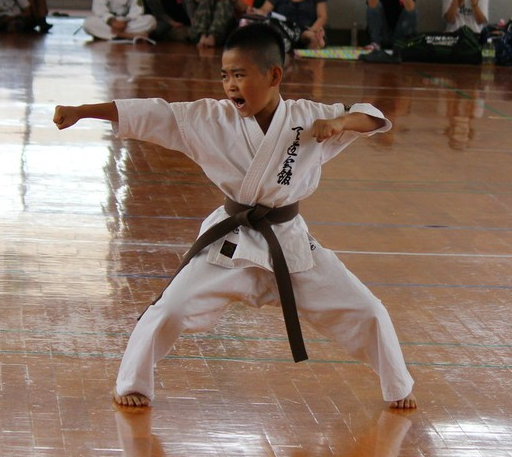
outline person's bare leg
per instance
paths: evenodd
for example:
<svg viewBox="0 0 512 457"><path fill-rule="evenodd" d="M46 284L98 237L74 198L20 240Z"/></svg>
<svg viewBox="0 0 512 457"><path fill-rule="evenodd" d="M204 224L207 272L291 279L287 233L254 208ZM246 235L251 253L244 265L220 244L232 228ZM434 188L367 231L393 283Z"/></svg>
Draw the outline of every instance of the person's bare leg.
<svg viewBox="0 0 512 457"><path fill-rule="evenodd" d="M204 49L208 48L216 46L215 45L215 37L212 35L203 34L196 46L200 49Z"/></svg>
<svg viewBox="0 0 512 457"><path fill-rule="evenodd" d="M39 28L40 33L45 34L54 26L47 23L46 18L48 14L48 9L47 5L46 0L29 0L32 15L36 22L36 24Z"/></svg>
<svg viewBox="0 0 512 457"><path fill-rule="evenodd" d="M416 409L417 407L417 402L416 398L413 393L412 393L408 395L408 396L401 400L389 402L389 407L395 409Z"/></svg>
<svg viewBox="0 0 512 457"><path fill-rule="evenodd" d="M322 28L321 28L316 31L317 42L318 41L319 48L324 48L326 44L325 39L325 30Z"/></svg>
<svg viewBox="0 0 512 457"><path fill-rule="evenodd" d="M119 395L114 387L112 392L113 398L116 403L123 406L129 406L140 407L149 406L150 401L147 397L142 394L136 393L136 392L125 395Z"/></svg>
<svg viewBox="0 0 512 457"><path fill-rule="evenodd" d="M301 35L301 41L306 44L306 48L309 49L319 49L319 43L315 32L311 30L305 30Z"/></svg>
<svg viewBox="0 0 512 457"><path fill-rule="evenodd" d="M203 42L206 47L215 47L216 43L215 36L213 35L206 35L204 40Z"/></svg>

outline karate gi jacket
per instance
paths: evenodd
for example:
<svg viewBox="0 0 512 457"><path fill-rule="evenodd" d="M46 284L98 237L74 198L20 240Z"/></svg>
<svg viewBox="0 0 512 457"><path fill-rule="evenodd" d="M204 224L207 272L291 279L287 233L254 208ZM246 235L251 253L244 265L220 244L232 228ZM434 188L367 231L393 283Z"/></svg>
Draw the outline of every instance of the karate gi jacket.
<svg viewBox="0 0 512 457"><path fill-rule="evenodd" d="M365 113L385 120L385 125L381 128L365 134L347 130L319 144L311 134L314 120L335 118L345 114L346 110L343 104L328 105L307 100L281 100L268 130L265 135L254 117L242 117L230 100L203 99L191 102L170 102L160 99L115 100L120 120L112 125L116 137L142 140L157 144L169 149L183 152L200 166L209 179L230 199L246 205L260 204L273 208L288 205L304 199L312 194L318 186L321 175L321 167L359 137L390 130L391 124L378 109L369 104L354 104L348 111ZM230 268L256 266L272 271L272 264L267 244L262 235L250 227L241 227L208 247L208 262ZM272 226L283 250L290 273L310 270L314 265L310 244L313 240L302 217L298 215L290 221ZM200 233L229 216L220 206L202 224ZM237 246L231 257L220 252L226 239Z"/></svg>

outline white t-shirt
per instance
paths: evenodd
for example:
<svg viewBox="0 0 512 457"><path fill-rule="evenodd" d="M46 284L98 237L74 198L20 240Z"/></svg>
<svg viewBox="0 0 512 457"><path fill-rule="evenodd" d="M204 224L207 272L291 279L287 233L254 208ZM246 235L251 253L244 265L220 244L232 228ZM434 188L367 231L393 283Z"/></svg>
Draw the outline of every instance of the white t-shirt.
<svg viewBox="0 0 512 457"><path fill-rule="evenodd" d="M458 8L454 23L446 23L446 32L452 32L465 25L467 26L476 33L480 33L486 23L478 24L475 18L472 6L471 0L464 0L464 4ZM478 6L488 20L488 0L478 0ZM453 0L443 0L443 17L451 5Z"/></svg>

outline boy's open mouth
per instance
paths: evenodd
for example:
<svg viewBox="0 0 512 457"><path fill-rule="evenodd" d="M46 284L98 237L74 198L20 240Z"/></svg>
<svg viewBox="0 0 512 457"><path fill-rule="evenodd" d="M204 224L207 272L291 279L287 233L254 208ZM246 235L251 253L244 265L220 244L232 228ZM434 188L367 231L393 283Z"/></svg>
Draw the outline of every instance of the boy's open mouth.
<svg viewBox="0 0 512 457"><path fill-rule="evenodd" d="M245 100L242 98L233 98L232 100L237 108L240 109L245 105Z"/></svg>

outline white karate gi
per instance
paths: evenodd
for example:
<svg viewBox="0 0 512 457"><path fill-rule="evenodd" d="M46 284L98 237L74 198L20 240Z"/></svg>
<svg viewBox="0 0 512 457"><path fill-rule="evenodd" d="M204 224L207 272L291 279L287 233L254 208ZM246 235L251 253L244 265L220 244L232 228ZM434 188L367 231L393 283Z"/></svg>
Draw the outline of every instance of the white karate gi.
<svg viewBox="0 0 512 457"><path fill-rule="evenodd" d="M379 130L364 134L348 131L320 143L310 134L313 120L338 117L346 112L343 104L327 105L305 100L281 100L268 131L264 134L254 117L242 118L229 100L204 99L194 102L169 103L160 99L115 101L119 114L119 123L112 126L117 137L132 138L152 142L174 150L182 151L201 166L207 176L232 200L251 206L257 203L270 207L281 207L301 200L312 194L319 184L322 164L332 158L359 136L388 131L391 126L389 121ZM240 227L237 231L214 243L195 257L173 280L157 303L149 308L137 324L131 336L119 370L116 387L120 395L137 392L153 399L153 369L155 364L166 355L182 332L202 331L211 328L231 302L240 301L257 307L280 302L266 242L261 234L248 227ZM309 234L303 218L298 214L293 220L272 226L281 244L291 275L299 317L308 321L319 331L341 343L353 357L370 364L380 377L384 400L391 401L403 399L412 391L413 381L406 367L396 334L388 314L381 303L342 263L332 251L322 248ZM221 206L203 222L200 233L228 216ZM368 104L355 104L349 112L361 112L385 119L380 111ZM231 259L220 252L225 238L238 245Z"/></svg>
<svg viewBox="0 0 512 457"><path fill-rule="evenodd" d="M448 32L453 32L465 25L469 27L474 33L480 33L486 24L478 24L474 15L471 0L464 0L464 6L459 7L453 23L447 23L445 31ZM478 4L480 9L487 19L489 18L488 7L488 0L479 0ZM452 0L443 0L443 16L445 15L452 2Z"/></svg>
<svg viewBox="0 0 512 457"><path fill-rule="evenodd" d="M140 34L149 33L156 28L156 20L152 15L144 14L144 9L140 0L93 0L92 9L93 16L87 17L84 21L83 27L85 32L95 37L106 40L113 39L115 36L107 22L112 18L129 22L124 32L132 34Z"/></svg>

